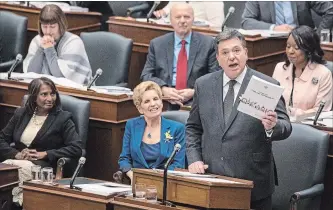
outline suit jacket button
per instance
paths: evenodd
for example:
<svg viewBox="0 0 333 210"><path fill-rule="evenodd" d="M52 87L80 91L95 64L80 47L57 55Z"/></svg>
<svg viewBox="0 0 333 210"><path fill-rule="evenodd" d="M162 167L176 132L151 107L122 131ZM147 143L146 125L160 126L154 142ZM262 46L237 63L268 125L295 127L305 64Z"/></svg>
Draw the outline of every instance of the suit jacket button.
<svg viewBox="0 0 333 210"><path fill-rule="evenodd" d="M221 158L222 162L224 159L222 156Z"/></svg>

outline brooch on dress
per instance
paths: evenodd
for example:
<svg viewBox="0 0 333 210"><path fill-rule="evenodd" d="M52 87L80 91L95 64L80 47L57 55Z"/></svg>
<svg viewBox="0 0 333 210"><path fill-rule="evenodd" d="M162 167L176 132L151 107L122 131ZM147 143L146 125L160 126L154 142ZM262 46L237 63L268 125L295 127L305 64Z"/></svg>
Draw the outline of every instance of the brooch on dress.
<svg viewBox="0 0 333 210"><path fill-rule="evenodd" d="M172 135L170 134L170 130L168 130L165 134L165 142L170 142L171 139L173 139Z"/></svg>
<svg viewBox="0 0 333 210"><path fill-rule="evenodd" d="M317 77L313 77L312 79L312 83L313 85L317 85L318 83L318 78Z"/></svg>

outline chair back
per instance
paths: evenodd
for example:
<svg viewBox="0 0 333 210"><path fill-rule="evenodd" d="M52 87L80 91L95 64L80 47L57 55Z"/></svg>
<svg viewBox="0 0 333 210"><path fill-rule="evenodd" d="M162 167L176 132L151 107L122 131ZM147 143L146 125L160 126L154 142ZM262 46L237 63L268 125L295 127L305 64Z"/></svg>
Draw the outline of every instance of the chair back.
<svg viewBox="0 0 333 210"><path fill-rule="evenodd" d="M273 153L277 169L278 179L279 185L275 187L275 191L273 194L273 210L288 210L291 197L295 192L301 191L309 188L317 184L323 183L329 144L329 135L325 132L316 129L310 126L302 124L293 123L292 126L293 129L291 135L286 140L278 141L273 141L272 145ZM321 196L318 196L313 199L311 198L303 200L298 204L298 210L314 210L319 208Z"/></svg>
<svg viewBox="0 0 333 210"><path fill-rule="evenodd" d="M179 110L175 111L170 111L162 112L162 116L166 118L167 119L176 121L185 125L186 125L189 115L189 111L186 111ZM186 155L185 157L185 166L186 170L188 167L188 163Z"/></svg>
<svg viewBox="0 0 333 210"><path fill-rule="evenodd" d="M27 17L20 16L8 11L0 11L0 72L8 71L10 67L14 62L17 54L21 54L24 58L25 54L26 41L27 33Z"/></svg>
<svg viewBox="0 0 333 210"><path fill-rule="evenodd" d="M122 36L114 33L108 32L103 32L82 32L80 36L84 43L91 66L94 74L99 67L103 70L103 75L96 81L96 85L103 86L107 86L116 85L120 83L127 83L128 79L128 75L133 43L133 41Z"/></svg>
<svg viewBox="0 0 333 210"><path fill-rule="evenodd" d="M142 1L110 1L109 4L113 12L113 15L118 16L126 17L127 15L127 9L129 8L138 6L147 2ZM148 7L143 8L143 10L138 11L132 14L131 17L136 18L145 18L151 7L151 6L148 5Z"/></svg>
<svg viewBox="0 0 333 210"><path fill-rule="evenodd" d="M184 111L178 110L180 111L170 111L162 112L162 116L166 118L167 119L173 120L181 123L185 125L186 125L188 117L189 117L189 111Z"/></svg>
<svg viewBox="0 0 333 210"><path fill-rule="evenodd" d="M88 128L89 124L90 108L90 102L85 100L79 99L71 96L65 95L60 95L60 99L63 111L67 111L72 114L72 118L76 128L76 130L82 141L82 146L84 150L86 147L86 142L88 138ZM24 106L27 100L28 96L29 95L25 95L22 101L22 106Z"/></svg>

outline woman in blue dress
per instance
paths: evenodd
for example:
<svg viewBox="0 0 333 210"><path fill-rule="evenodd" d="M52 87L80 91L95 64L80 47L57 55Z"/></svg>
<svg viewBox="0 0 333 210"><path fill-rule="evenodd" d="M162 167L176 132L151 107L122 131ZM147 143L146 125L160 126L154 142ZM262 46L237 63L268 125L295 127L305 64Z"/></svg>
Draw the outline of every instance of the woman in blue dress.
<svg viewBox="0 0 333 210"><path fill-rule="evenodd" d="M176 168L184 168L185 164L185 127L183 124L163 118L161 115L163 107L162 96L162 92L159 86L155 83L150 81L140 83L134 90L133 97L133 102L142 116L127 121L124 134L122 150L119 159L120 170L128 176L132 180L133 175L132 168L162 168L173 151L174 147L177 143L181 145L181 149L176 155L168 170L172 170Z"/></svg>

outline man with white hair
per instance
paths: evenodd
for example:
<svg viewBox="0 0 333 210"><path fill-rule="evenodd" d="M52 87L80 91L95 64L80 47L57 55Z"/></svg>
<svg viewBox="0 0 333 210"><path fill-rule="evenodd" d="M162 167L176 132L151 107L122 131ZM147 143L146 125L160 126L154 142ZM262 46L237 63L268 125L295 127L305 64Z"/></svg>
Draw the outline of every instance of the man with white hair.
<svg viewBox="0 0 333 210"><path fill-rule="evenodd" d="M151 40L148 53L147 60L141 75L141 79L144 81L150 80L155 82L161 86L162 88L163 95L168 98L171 104L175 104L182 105L191 101L194 94L194 89L193 89L196 79L208 73L216 71L218 65L214 45L214 38L192 31L192 27L194 19L193 12L193 8L188 4L184 3L174 4L171 9L170 14L170 19L174 32L166 34ZM180 108L176 106L171 108L172 109Z"/></svg>

